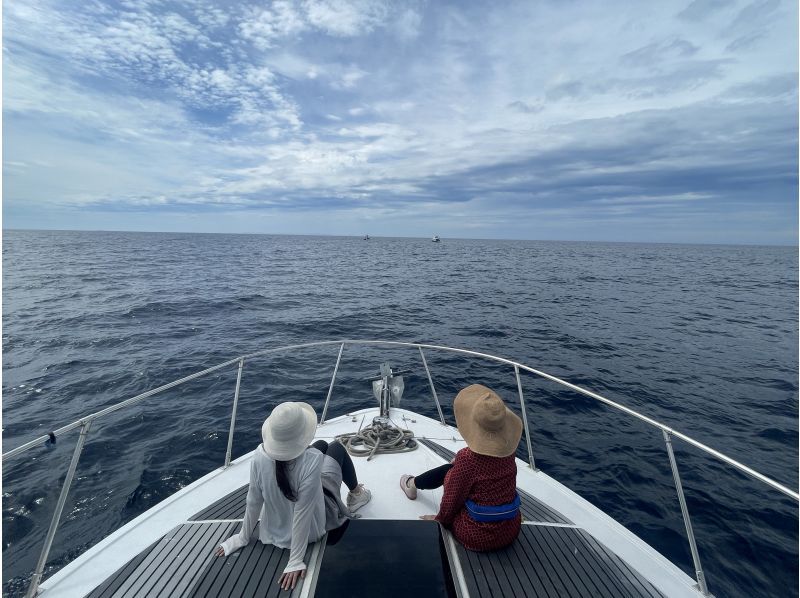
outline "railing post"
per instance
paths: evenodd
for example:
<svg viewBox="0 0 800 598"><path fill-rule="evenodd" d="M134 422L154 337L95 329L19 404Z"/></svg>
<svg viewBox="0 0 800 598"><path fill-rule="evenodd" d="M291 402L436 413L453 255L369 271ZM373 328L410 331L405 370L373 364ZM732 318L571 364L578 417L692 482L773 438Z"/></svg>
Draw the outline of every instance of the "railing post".
<svg viewBox="0 0 800 598"><path fill-rule="evenodd" d="M689 514L684 495L671 440L671 435L665 430L662 431L667 448L673 475L683 517L687 533L699 588L704 596L709 596L709 594L704 576Z"/></svg>
<svg viewBox="0 0 800 598"><path fill-rule="evenodd" d="M87 436L93 420L88 420L82 424L74 452L68 470L64 484L62 488L45 541L42 552L39 558L26 598L31 598L37 594L41 579L60 519L83 448Z"/></svg>
<svg viewBox="0 0 800 598"><path fill-rule="evenodd" d="M529 458L529 464L532 470L537 471L537 470L533 453L531 439L525 405L518 365L514 364L514 368L520 401L521 412L524 428Z"/></svg>
<svg viewBox="0 0 800 598"><path fill-rule="evenodd" d="M429 383L432 393L440 418L441 424L446 426L443 414L431 375L422 347L418 347L423 364L425 368Z"/></svg>
<svg viewBox="0 0 800 598"><path fill-rule="evenodd" d="M331 398L337 373L345 343L342 343L339 350L334 370L326 399L323 410L320 422L320 425L324 423L326 418L329 402Z"/></svg>
<svg viewBox="0 0 800 598"><path fill-rule="evenodd" d="M229 467L232 454L232 448L236 418L241 381L244 362L244 358L240 358L239 362L233 407L230 427L229 432L229 436L224 466L225 468Z"/></svg>

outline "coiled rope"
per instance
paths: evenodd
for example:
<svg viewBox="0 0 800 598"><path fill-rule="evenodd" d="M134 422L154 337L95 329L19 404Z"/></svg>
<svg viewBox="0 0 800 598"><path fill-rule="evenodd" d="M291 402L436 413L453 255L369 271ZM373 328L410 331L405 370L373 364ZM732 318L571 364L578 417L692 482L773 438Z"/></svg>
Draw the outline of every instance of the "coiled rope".
<svg viewBox="0 0 800 598"><path fill-rule="evenodd" d="M372 424L363 428L357 432L339 435L335 438L340 441L351 456L358 457L367 456L367 460L380 453L399 453L417 450L418 444L412 431L398 428L390 423L375 419Z"/></svg>

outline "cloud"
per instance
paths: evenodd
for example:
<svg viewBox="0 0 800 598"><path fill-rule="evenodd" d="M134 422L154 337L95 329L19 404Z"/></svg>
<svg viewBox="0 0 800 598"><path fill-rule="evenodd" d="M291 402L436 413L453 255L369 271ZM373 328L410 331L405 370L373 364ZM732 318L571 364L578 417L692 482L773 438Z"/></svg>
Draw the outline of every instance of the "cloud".
<svg viewBox="0 0 800 598"><path fill-rule="evenodd" d="M268 50L279 45L285 38L293 38L314 29L335 37L351 37L365 34L385 25L391 12L387 4L379 0L306 0L299 2L288 0L276 0L267 8L250 8L239 26L239 30L243 38L251 42L260 50ZM413 11L406 11L400 14L398 31L406 35L411 35L415 26Z"/></svg>
<svg viewBox="0 0 800 598"><path fill-rule="evenodd" d="M705 19L711 15L733 5L733 0L694 0L676 16L680 19L690 21L700 21Z"/></svg>
<svg viewBox="0 0 800 598"><path fill-rule="evenodd" d="M199 29L200 22L194 23L179 15L169 12L162 14L141 12L100 10L84 14L64 16L59 13L48 13L43 9L36 15L46 15L42 24L55 32L52 50L68 58L70 67L94 77L92 84L100 89L112 81L129 93L138 94L155 85L160 86L179 99L191 110L223 114L233 124L261 125L265 131L297 128L300 124L299 112L296 104L281 91L273 73L266 68L240 62L225 54L203 64L189 57L218 44ZM30 13L13 13L12 24L23 30L31 27ZM204 10L199 14L206 19L215 12ZM52 70L57 61L42 67ZM215 26L225 22L218 17ZM86 5L89 12L93 5Z"/></svg>
<svg viewBox="0 0 800 598"><path fill-rule="evenodd" d="M570 80L558 83L547 89L545 95L547 102L558 102L562 100L584 100L604 95L614 96L619 94L629 98L649 98L673 94L678 91L697 89L710 82L722 79L724 75L724 68L732 63L728 58L717 60L703 60L681 61L669 65L661 66L652 65L644 74L632 74L621 72L615 76L582 80Z"/></svg>
<svg viewBox="0 0 800 598"><path fill-rule="evenodd" d="M621 57L620 62L625 65L629 66L649 68L656 64L669 60L680 59L690 57L697 53L698 47L686 40L674 37L670 39L652 43L636 50L625 54Z"/></svg>
<svg viewBox="0 0 800 598"><path fill-rule="evenodd" d="M763 31L756 31L739 36L731 42L725 47L726 52L733 53L749 50L755 47L762 39L766 38L767 33Z"/></svg>
<svg viewBox="0 0 800 598"><path fill-rule="evenodd" d="M677 13L674 5L627 5L624 11L604 3L455 3L296 0L220 5L206 0L63 4L48 0L30 0L5 7L4 104L7 170L5 200L17 206L58 205L109 211L231 214L237 211L326 214L332 218L432 217L457 205L463 217L502 229L546 214L553 219L646 218L668 210L753 211L758 204L774 215L787 207L796 176L797 61L777 60L796 39L786 5L766 0L744 6L720 0L696 0Z"/></svg>
<svg viewBox="0 0 800 598"><path fill-rule="evenodd" d="M702 104L671 112L649 111L611 119L584 121L553 129L549 134L560 141L550 147L534 152L524 159L470 167L442 176L426 177L420 186L434 196L457 198L503 194L503 205L513 204L522 218L527 208L582 206L581 210L600 215L607 206L625 206L631 213L690 202L714 210L745 200L753 193L767 193L765 186L784 190L784 201L789 201L797 182L796 130L786 118L792 112L788 105L768 115L756 107L720 109L716 104ZM770 147L773 139L784 139L778 146Z"/></svg>
<svg viewBox="0 0 800 598"><path fill-rule="evenodd" d="M772 25L779 15L780 0L757 0L741 9L725 30L723 35L734 38L726 47L726 51L734 53L752 49L768 36Z"/></svg>
<svg viewBox="0 0 800 598"><path fill-rule="evenodd" d="M389 8L384 2L377 0L305 0L304 7L309 23L315 27L332 35L347 37L371 32L375 28L383 25L389 15Z"/></svg>
<svg viewBox="0 0 800 598"><path fill-rule="evenodd" d="M418 12L410 8L407 8L394 18L393 27L394 31L398 37L405 41L409 41L418 37L420 33L420 29L422 22L422 15Z"/></svg>
<svg viewBox="0 0 800 598"><path fill-rule="evenodd" d="M768 25L775 17L780 4L780 0L757 0L744 7L730 24L727 30L729 34L735 35L743 31L747 32L756 28L760 28Z"/></svg>
<svg viewBox="0 0 800 598"><path fill-rule="evenodd" d="M558 102L559 100L585 97L585 95L588 91L584 82L576 80L572 80L558 83L548 89L545 95L547 100L551 102Z"/></svg>
<svg viewBox="0 0 800 598"><path fill-rule="evenodd" d="M256 47L263 50L271 48L279 42L282 38L295 35L307 29L308 25L303 15L299 13L293 2L285 0L275 0L268 9L251 9L239 25L239 30L243 38L253 42Z"/></svg>
<svg viewBox="0 0 800 598"><path fill-rule="evenodd" d="M731 86L725 93L720 96L719 101L726 102L746 101L760 103L766 100L773 101L779 99L785 99L797 103L798 89L798 73L794 72L755 79L747 83Z"/></svg>
<svg viewBox="0 0 800 598"><path fill-rule="evenodd" d="M544 109L544 105L540 103L536 103L532 104L524 102L520 100L517 100L507 105L507 108L516 111L528 114L535 114L540 112Z"/></svg>

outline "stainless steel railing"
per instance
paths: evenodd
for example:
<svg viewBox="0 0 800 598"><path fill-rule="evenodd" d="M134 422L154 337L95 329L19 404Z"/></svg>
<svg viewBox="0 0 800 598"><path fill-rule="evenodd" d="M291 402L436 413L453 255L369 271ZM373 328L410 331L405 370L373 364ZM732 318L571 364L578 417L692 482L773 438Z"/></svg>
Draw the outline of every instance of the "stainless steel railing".
<svg viewBox="0 0 800 598"><path fill-rule="evenodd" d="M32 580L26 596L31 597L36 595L52 544L86 438L94 421L167 390L235 364L238 368L227 448L223 468L230 465L240 388L245 361L258 357L301 349L339 344L339 350L320 422L325 421L345 345L382 346L418 348L442 425L445 420L423 349L449 352L485 359L513 367L518 391L530 468L536 470L528 419L520 374L521 370L551 381L603 403L660 430L665 441L671 467L696 573L697 587L704 595L709 595L697 547L672 445L672 437L678 438L747 475L775 489L796 501L800 501L800 494L735 460L661 423L598 394L541 371L511 360L489 354L444 346L407 342L353 339L299 344L262 350L232 359L125 400L55 430L51 434L60 436L80 427L80 434ZM3 462L42 444L51 437L48 433L3 454Z"/></svg>

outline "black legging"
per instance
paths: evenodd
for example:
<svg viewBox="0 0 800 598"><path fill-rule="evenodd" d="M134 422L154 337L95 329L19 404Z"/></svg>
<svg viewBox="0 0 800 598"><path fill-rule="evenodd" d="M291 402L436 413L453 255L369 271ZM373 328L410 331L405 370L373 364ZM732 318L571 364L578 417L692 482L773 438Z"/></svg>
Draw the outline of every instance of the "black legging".
<svg viewBox="0 0 800 598"><path fill-rule="evenodd" d="M358 483L353 463L347 451L339 441L333 441L330 444L323 440L317 440L310 446L329 456L338 462L341 468L343 481L351 491L355 489Z"/></svg>
<svg viewBox="0 0 800 598"><path fill-rule="evenodd" d="M413 481L417 489L424 490L439 488L443 485L445 476L453 465L448 463L427 471L419 475L414 477Z"/></svg>

